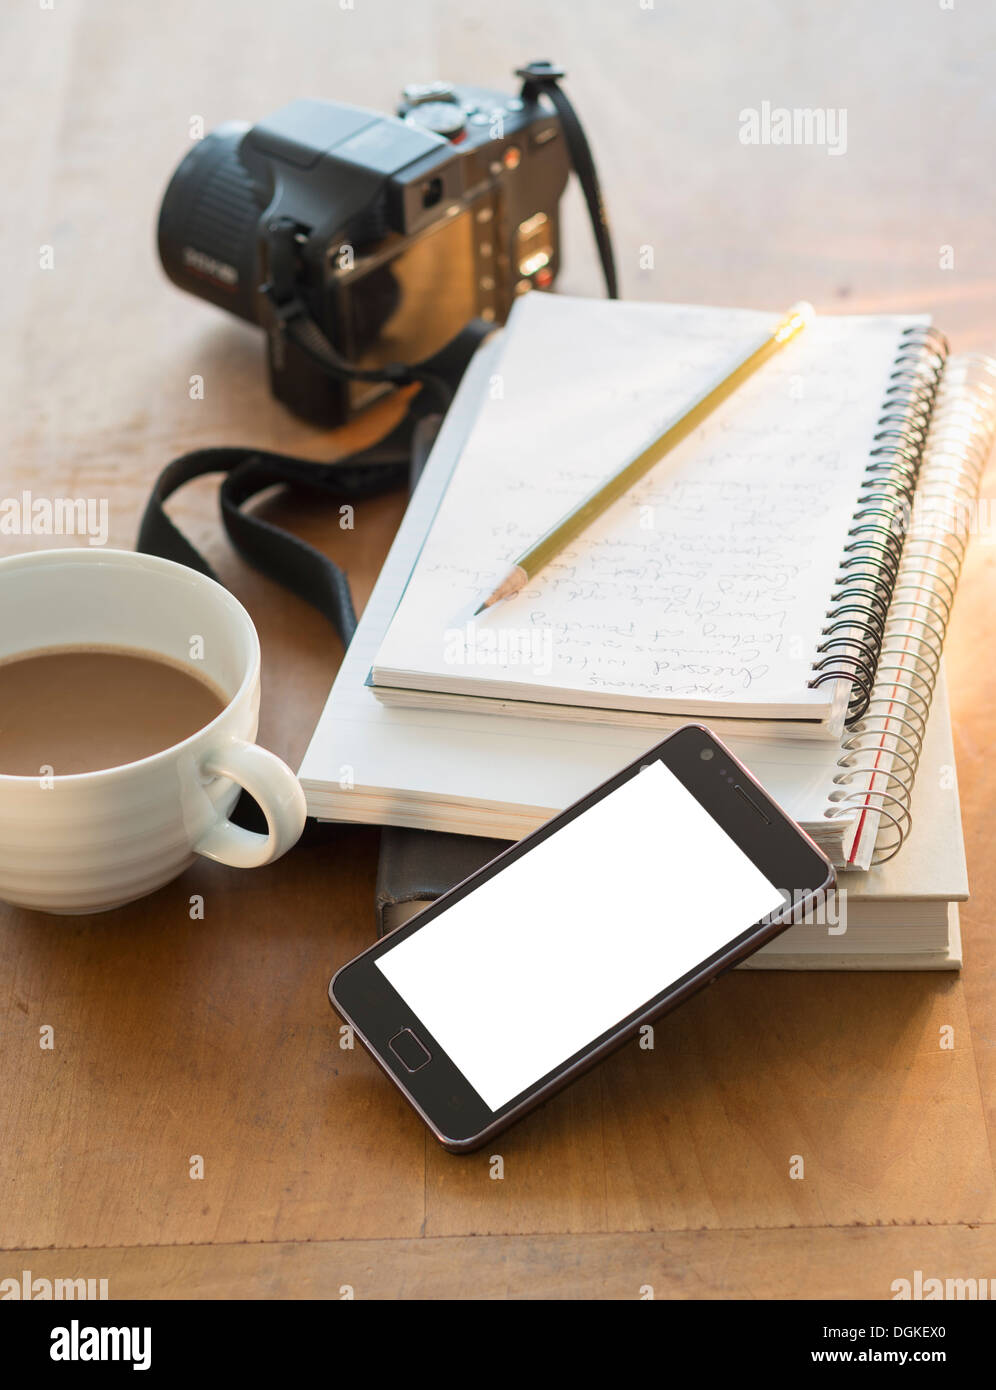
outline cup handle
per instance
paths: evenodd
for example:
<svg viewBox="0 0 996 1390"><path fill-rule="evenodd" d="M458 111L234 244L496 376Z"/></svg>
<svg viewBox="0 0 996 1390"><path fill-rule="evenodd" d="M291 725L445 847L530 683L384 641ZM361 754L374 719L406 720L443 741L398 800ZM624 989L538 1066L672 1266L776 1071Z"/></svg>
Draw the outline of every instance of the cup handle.
<svg viewBox="0 0 996 1390"><path fill-rule="evenodd" d="M193 846L197 853L230 866L242 868L260 867L277 859L297 842L304 827L306 816L305 797L300 783L288 766L272 753L254 744L233 738L230 743L210 753L203 763L205 773L229 778L244 788L258 803L267 821L268 833L264 835L237 826L226 818L213 824Z"/></svg>

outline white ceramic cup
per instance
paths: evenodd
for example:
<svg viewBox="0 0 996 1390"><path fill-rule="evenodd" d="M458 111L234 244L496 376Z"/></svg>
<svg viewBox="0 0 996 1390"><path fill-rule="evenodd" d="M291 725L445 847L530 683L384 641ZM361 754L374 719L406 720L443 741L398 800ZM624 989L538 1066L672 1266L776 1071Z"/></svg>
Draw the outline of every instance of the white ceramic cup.
<svg viewBox="0 0 996 1390"><path fill-rule="evenodd" d="M299 838L306 816L303 792L294 774L279 758L255 745L260 697L260 649L254 625L242 605L215 581L172 561L125 551L66 547L0 559L0 659L52 647L90 645L135 649L182 663L220 688L229 701L217 718L185 740L139 761L79 775L0 776L0 899L19 906L63 914L100 912L139 898L177 877L198 854L244 869L267 864L287 851ZM228 818L242 787L257 800L267 820L267 835L236 827Z"/></svg>

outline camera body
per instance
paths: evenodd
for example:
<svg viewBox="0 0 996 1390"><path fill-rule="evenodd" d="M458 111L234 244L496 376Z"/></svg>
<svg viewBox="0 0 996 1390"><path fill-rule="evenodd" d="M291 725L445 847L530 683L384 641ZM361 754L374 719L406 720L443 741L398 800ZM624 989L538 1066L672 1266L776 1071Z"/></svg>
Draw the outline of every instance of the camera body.
<svg viewBox="0 0 996 1390"><path fill-rule="evenodd" d="M518 294L552 286L560 265L559 203L571 165L559 119L548 98L433 83L407 87L397 117L331 101L296 100L253 126L231 121L208 134L182 161L167 188L159 214L158 245L163 268L175 284L266 330L271 390L293 412L325 427L342 424L392 384L328 371L283 330L288 313L306 312L347 367L374 374L394 363L421 363L444 347L475 317L502 324Z"/></svg>

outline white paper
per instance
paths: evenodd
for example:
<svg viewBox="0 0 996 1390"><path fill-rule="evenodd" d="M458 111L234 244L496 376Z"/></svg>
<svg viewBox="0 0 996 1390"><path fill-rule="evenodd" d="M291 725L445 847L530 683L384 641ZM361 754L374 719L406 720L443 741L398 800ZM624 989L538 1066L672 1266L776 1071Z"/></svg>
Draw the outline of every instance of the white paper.
<svg viewBox="0 0 996 1390"><path fill-rule="evenodd" d="M374 683L660 713L826 718L836 692L831 685L807 688L902 327L913 320L890 317L819 318L748 381L697 430L512 599L471 620L477 601L521 552L630 457L770 331L779 316L752 311L591 301L533 294L515 307L503 355L375 664Z"/></svg>

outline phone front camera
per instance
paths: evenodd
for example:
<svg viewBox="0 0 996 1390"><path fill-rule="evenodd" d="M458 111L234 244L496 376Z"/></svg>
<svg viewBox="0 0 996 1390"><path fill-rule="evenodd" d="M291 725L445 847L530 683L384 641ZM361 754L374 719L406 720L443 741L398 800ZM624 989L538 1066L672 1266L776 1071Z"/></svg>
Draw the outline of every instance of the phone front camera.
<svg viewBox="0 0 996 1390"><path fill-rule="evenodd" d="M714 751L709 748L705 748L700 751L700 758L704 761L708 761L712 759L714 755Z"/></svg>

